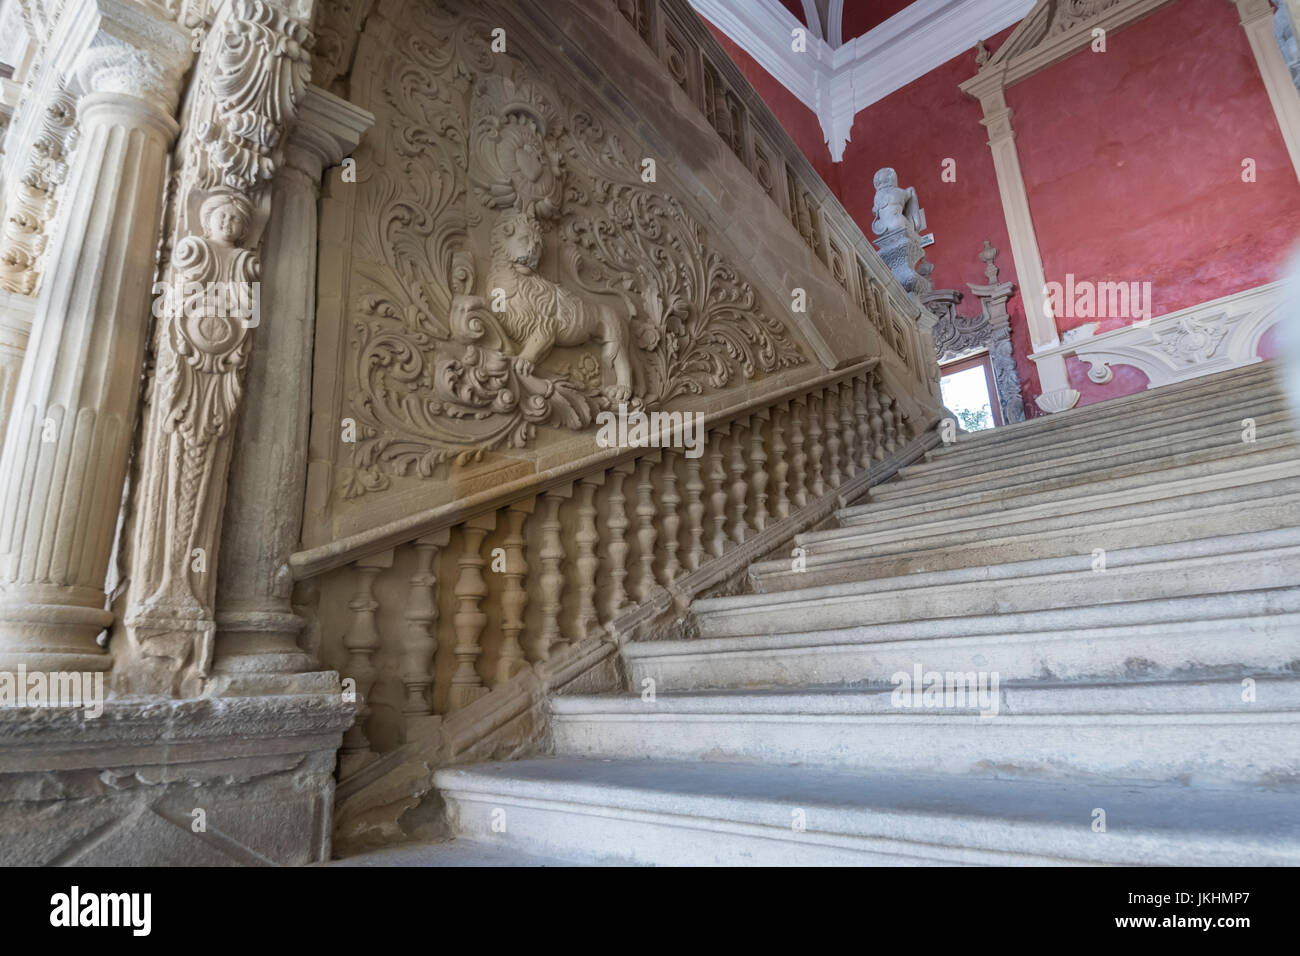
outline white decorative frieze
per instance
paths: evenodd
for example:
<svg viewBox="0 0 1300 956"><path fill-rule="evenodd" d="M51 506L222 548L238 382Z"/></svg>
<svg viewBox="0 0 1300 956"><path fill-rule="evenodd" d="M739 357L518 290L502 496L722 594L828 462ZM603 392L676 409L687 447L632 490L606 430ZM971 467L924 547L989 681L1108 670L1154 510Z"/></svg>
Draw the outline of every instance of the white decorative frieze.
<svg viewBox="0 0 1300 956"><path fill-rule="evenodd" d="M1112 381L1114 365L1134 366L1148 376L1148 389L1259 362L1258 348L1266 332L1282 319L1281 283L1275 282L1145 321L1141 321L1101 334L1074 339L1056 348L1037 352L1032 357L1036 361L1048 355L1074 356L1089 364L1089 378L1098 385Z"/></svg>

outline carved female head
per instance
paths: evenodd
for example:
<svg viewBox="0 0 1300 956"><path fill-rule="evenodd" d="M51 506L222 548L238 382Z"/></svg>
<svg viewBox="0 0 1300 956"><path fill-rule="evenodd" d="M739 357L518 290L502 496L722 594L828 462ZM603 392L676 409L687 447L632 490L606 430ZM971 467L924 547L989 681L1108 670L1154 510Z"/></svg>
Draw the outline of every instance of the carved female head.
<svg viewBox="0 0 1300 956"><path fill-rule="evenodd" d="M246 234L252 219L252 208L250 203L237 193L221 192L208 197L200 207L200 223L203 233L208 239L232 245L237 244Z"/></svg>

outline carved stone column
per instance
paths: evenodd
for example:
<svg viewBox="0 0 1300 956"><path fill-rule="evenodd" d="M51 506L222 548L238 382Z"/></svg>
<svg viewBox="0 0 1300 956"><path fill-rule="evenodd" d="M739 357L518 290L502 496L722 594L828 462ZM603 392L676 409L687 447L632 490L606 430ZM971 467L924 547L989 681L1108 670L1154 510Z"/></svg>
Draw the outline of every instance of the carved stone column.
<svg viewBox="0 0 1300 956"><path fill-rule="evenodd" d="M157 370L146 420L136 501L137 527L129 574L125 646L116 648L115 686L123 692L192 696L204 692L215 660L215 599L220 537L235 429L243 403L244 374L257 328L266 312L260 305L261 243L271 209L271 187L307 85L311 34L305 24L263 0L233 0L221 10L205 39L184 121L166 299L156 336ZM236 309L212 290L236 291L240 301ZM291 655L278 666L295 667L305 662Z"/></svg>
<svg viewBox="0 0 1300 956"><path fill-rule="evenodd" d="M26 351L36 304L35 298L19 294L0 292L0 442L3 441L4 432L11 414L18 380Z"/></svg>
<svg viewBox="0 0 1300 956"><path fill-rule="evenodd" d="M271 186L271 214L264 243L260 325L248 363L245 410L236 433L237 455L231 468L216 594L217 643L213 677L204 693L300 692L322 682L331 691L338 681L332 673L306 676L317 664L298 647L297 637L304 620L290 608L292 581L286 561L299 542L305 485L315 311L317 208L323 170L339 163L373 121L371 115L316 87L307 88L284 161Z"/></svg>
<svg viewBox="0 0 1300 956"><path fill-rule="evenodd" d="M125 477L150 308L151 285L168 154L178 127L173 117L180 75L189 56L190 36L173 24L154 19L136 6L101 0L92 9L91 43L77 62L76 74L85 93L79 105L80 149L63 192L62 230L44 263L44 291L37 309L0 461L0 668L106 669L109 662L94 640L111 621L103 591Z"/></svg>

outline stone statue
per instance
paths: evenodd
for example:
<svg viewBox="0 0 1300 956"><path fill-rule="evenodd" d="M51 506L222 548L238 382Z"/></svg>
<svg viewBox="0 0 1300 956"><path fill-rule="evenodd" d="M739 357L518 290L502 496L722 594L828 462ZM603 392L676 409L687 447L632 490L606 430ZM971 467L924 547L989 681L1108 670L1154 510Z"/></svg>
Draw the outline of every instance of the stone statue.
<svg viewBox="0 0 1300 956"><path fill-rule="evenodd" d="M919 205L918 197L914 187L902 188L898 185L897 173L893 168L886 167L877 171L874 177L876 192L872 211L875 218L872 224L873 231L880 237L899 230L906 230L910 224L918 232L926 228L925 214Z"/></svg>

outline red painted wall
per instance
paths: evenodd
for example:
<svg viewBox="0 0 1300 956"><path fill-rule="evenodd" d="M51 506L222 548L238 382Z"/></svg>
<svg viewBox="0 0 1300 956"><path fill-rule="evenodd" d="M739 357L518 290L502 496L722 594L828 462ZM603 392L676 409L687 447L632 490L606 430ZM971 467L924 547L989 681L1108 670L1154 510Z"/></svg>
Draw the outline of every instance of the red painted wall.
<svg viewBox="0 0 1300 956"><path fill-rule="evenodd" d="M838 167L832 161L820 123L815 113L766 71L756 60L709 21L703 20L764 101L821 177L837 193Z"/></svg>
<svg viewBox="0 0 1300 956"><path fill-rule="evenodd" d="M1224 0L1181 0L1108 36L1106 53L1082 52L1012 87L1008 93L1030 205L1048 280L1151 282L1152 314L1156 316L1269 282L1300 235L1300 190L1253 56L1232 5ZM986 237L1000 250L1001 278L1018 282L979 106L957 87L976 72L973 53L962 54L856 115L843 164L831 164L816 117L732 42L721 40L869 237L875 170L888 165L897 169L902 185L917 187L936 243L926 249L936 287L967 291L967 283L985 281L977 255ZM1019 289L1010 304L1013 344L1028 415L1040 390ZM1135 369L1117 366L1112 382L1100 387L1086 379L1087 364L1068 360L1071 384L1082 393L1081 404L1142 390L1147 378ZM1103 332L1126 321L1062 316L1057 322L1062 331L1095 319ZM956 160L956 182L942 181L943 160ZM1242 182L1242 161L1254 159L1256 182ZM1010 28L985 42L995 51L1011 32ZM963 311L973 312L978 304L968 295Z"/></svg>
<svg viewBox="0 0 1300 956"><path fill-rule="evenodd" d="M912 0L845 0L841 28L842 41L846 43L876 27L909 6Z"/></svg>
<svg viewBox="0 0 1300 956"><path fill-rule="evenodd" d="M868 237L875 238L871 228L875 170L890 165L898 172L900 185L916 187L927 216L927 231L935 235L935 243L926 249L927 258L936 266L931 278L936 288L955 288L968 294L960 310L967 314L978 313L979 301L968 293L967 283L985 283L984 267L977 257L986 238L999 250L1000 280L1017 282L990 150L979 104L961 92L958 85L975 74L974 50L956 57L857 114L839 174L841 200ZM1027 358L1029 341L1019 290L1009 304L1013 345L1026 408L1032 414L1032 399L1040 392L1036 368ZM944 159L955 159L956 181L943 182ZM1010 28L986 42L994 50L1010 32Z"/></svg>
<svg viewBox="0 0 1300 956"><path fill-rule="evenodd" d="M1151 282L1151 314L1157 316L1272 281L1300 232L1300 190L1257 67L1233 6L1221 0L1180 0L1109 36L1104 54L1084 50L1007 90L1030 204L1047 280L1064 283L1067 272L1078 281ZM1083 393L1082 403L1129 393L1145 385L1145 377L1131 369L1116 369L1116 381L1097 387L1085 378L1086 364L1070 361L1071 385ZM1098 333L1128 324L1134 317L1106 319L1064 315L1057 318L1060 330L1099 320ZM1256 183L1242 182L1242 161L1255 160Z"/></svg>

